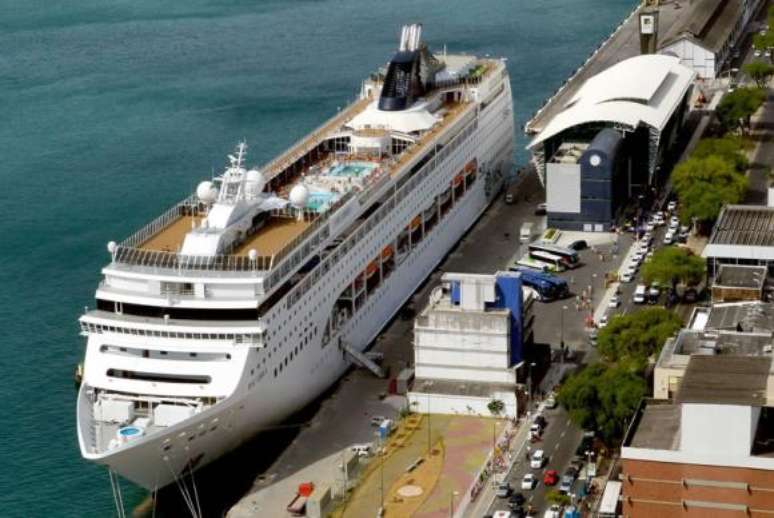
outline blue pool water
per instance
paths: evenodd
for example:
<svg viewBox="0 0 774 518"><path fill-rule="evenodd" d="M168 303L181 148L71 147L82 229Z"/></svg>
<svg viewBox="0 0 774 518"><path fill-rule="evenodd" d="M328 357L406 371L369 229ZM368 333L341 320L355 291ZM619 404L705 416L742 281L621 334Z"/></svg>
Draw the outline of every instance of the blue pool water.
<svg viewBox="0 0 774 518"><path fill-rule="evenodd" d="M372 164L352 162L352 163L339 164L331 168L328 174L331 176L350 177L360 177L369 174L376 167Z"/></svg>
<svg viewBox="0 0 774 518"><path fill-rule="evenodd" d="M4 361L0 363L0 431L0 514L4 517L60 517L101 518L113 516L111 490L105 470L80 459L75 428L75 392L72 381L73 368L83 355L84 343L75 321L85 306L93 306L100 268L110 260L104 246L111 240L119 240L191 192L199 182L222 170L237 141L247 139L249 166L265 162L325 120L357 95L362 80L383 65L395 51L401 23L421 21L430 48L507 57L512 82L517 129L634 7L636 0L449 0L445 1L307 0L0 0L0 180L4 185L0 197L0 309ZM142 501L146 492L126 486L123 493L128 506ZM517 158L524 163L526 140L517 130ZM264 453L263 445L247 463L252 470ZM234 486L230 471L225 477Z"/></svg>
<svg viewBox="0 0 774 518"><path fill-rule="evenodd" d="M306 206L309 209L319 213L327 209L337 197L336 193L326 192L312 192L309 196Z"/></svg>

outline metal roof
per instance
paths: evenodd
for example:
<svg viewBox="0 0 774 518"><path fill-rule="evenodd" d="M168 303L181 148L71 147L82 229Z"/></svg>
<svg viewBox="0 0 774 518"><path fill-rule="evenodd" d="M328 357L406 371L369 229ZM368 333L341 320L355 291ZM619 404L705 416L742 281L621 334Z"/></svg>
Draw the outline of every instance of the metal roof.
<svg viewBox="0 0 774 518"><path fill-rule="evenodd" d="M692 356L680 385L676 402L683 403L699 403L753 406L767 406L767 384L770 373L772 358L757 356L724 356Z"/></svg>
<svg viewBox="0 0 774 518"><path fill-rule="evenodd" d="M662 49L683 38L689 38L710 51L719 52L728 40L741 14L743 4L743 0L695 0L686 7L687 11L680 19L681 23L672 24L658 48Z"/></svg>
<svg viewBox="0 0 774 518"><path fill-rule="evenodd" d="M527 147L532 148L567 129L582 124L594 122L607 122L624 125L633 129L643 123L660 131L665 126L692 84L696 74L693 70L680 64L678 57L662 55L641 55L621 61L587 80L560 113L556 115Z"/></svg>
<svg viewBox="0 0 774 518"><path fill-rule="evenodd" d="M709 246L716 245L741 245L774 247L774 207L743 205L728 205L722 209L709 242Z"/></svg>
<svg viewBox="0 0 774 518"><path fill-rule="evenodd" d="M732 288L746 288L762 290L765 284L767 276L767 267L763 266L740 265L722 264L714 280L713 287Z"/></svg>

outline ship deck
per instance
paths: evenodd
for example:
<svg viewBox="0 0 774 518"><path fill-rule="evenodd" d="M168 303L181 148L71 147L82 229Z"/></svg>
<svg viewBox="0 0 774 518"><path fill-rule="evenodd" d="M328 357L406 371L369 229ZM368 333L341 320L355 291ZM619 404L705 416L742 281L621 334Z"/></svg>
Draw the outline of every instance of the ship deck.
<svg viewBox="0 0 774 518"><path fill-rule="evenodd" d="M249 237L235 250L234 255L246 256L251 249L255 249L259 256L272 256L276 254L297 237L311 225L311 221L299 220L291 218L279 218L275 217L270 219L257 233Z"/></svg>
<svg viewBox="0 0 774 518"><path fill-rule="evenodd" d="M199 226L204 216L192 216L186 215L179 218L157 232L137 247L143 250L171 252L177 252L181 246L186 235L195 226Z"/></svg>

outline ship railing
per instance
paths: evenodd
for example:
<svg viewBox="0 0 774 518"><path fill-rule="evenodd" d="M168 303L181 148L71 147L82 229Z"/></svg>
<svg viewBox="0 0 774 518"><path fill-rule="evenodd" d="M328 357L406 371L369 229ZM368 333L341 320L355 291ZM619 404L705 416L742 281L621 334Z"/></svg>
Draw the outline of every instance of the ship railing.
<svg viewBox="0 0 774 518"><path fill-rule="evenodd" d="M274 256L259 256L253 259L247 256L230 255L226 254L211 256L183 255L173 252L150 250L146 250L129 246L119 245L113 253L113 262L121 265L145 267L153 269L182 270L189 271L221 271L240 272L261 271L270 270Z"/></svg>
<svg viewBox="0 0 774 518"><path fill-rule="evenodd" d="M204 211L204 206L198 203L194 195L192 195L170 208L155 219L130 236L121 243L122 246L133 247L141 244L182 216L189 215L197 215Z"/></svg>

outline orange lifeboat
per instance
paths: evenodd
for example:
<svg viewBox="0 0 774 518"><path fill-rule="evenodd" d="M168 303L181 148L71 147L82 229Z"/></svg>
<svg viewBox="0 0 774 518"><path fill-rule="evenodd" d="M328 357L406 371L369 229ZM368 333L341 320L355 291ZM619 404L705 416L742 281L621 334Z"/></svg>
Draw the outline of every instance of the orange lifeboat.
<svg viewBox="0 0 774 518"><path fill-rule="evenodd" d="M383 249L381 255L383 261L388 259L393 255L394 251L392 246L389 245Z"/></svg>
<svg viewBox="0 0 774 518"><path fill-rule="evenodd" d="M464 170L465 175L467 175L471 174L475 172L477 167L477 159L474 158L465 165Z"/></svg>
<svg viewBox="0 0 774 518"><path fill-rule="evenodd" d="M452 182L453 186L455 187L459 186L462 182L464 177L463 176L462 174L459 174L455 176Z"/></svg>
<svg viewBox="0 0 774 518"><path fill-rule="evenodd" d="M369 278L373 276L378 270L379 269L378 265L376 261L371 261L373 262L369 263L366 269L366 277Z"/></svg>
<svg viewBox="0 0 774 518"><path fill-rule="evenodd" d="M411 222L409 226L412 231L418 228L421 224L421 216L416 216Z"/></svg>

